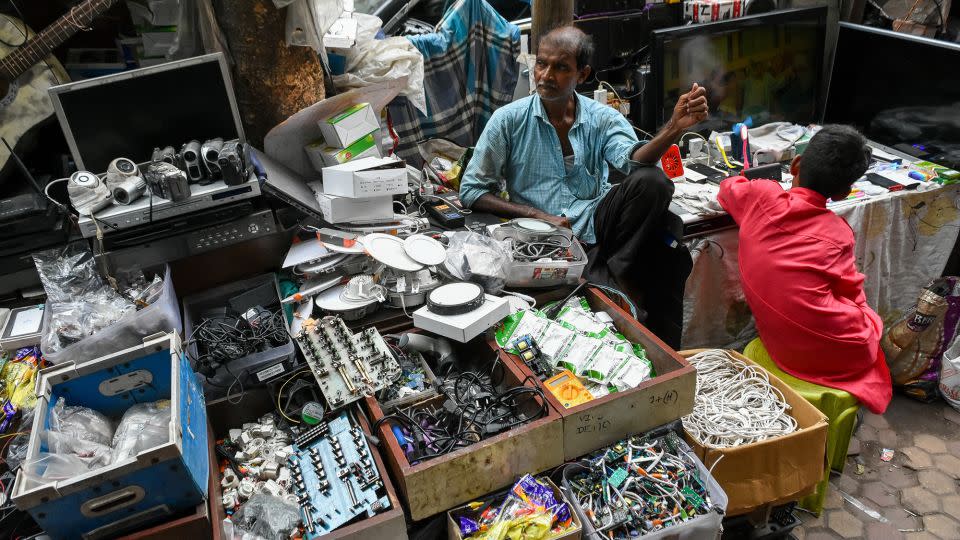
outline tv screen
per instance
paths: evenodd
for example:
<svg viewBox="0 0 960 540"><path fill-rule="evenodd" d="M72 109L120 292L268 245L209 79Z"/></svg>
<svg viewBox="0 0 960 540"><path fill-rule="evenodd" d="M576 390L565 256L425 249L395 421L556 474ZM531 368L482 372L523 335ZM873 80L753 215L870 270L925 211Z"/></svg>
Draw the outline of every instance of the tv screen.
<svg viewBox="0 0 960 540"><path fill-rule="evenodd" d="M957 75L960 71L960 45L841 22L826 107L825 122L851 124L860 129L869 139L891 147L912 146L929 151L928 159L952 168L960 168L960 86L957 82Z"/></svg>
<svg viewBox="0 0 960 540"><path fill-rule="evenodd" d="M779 121L806 124L818 121L821 113L820 95L827 8L818 8L789 10L713 23L661 30L654 33L655 48L653 57L654 81L656 85L656 109L660 126L668 119L680 95L688 91L694 82L706 88L711 113L703 128L729 131L733 124L752 117L754 126Z"/></svg>

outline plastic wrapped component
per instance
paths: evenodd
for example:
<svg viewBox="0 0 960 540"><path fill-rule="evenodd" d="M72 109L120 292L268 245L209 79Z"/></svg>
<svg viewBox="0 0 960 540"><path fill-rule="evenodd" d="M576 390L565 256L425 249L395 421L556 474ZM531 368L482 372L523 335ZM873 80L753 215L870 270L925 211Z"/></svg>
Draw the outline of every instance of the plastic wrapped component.
<svg viewBox="0 0 960 540"><path fill-rule="evenodd" d="M34 409L24 409L19 425L19 434L12 437L7 449L6 454L3 458L11 471L16 470L26 458L28 452L31 426L33 425Z"/></svg>
<svg viewBox="0 0 960 540"><path fill-rule="evenodd" d="M251 536L268 540L285 540L291 537L291 533L297 528L301 520L298 506L281 498L265 494L260 493L252 495L249 500L242 505L234 515L223 522L224 535L227 540L249 540Z"/></svg>
<svg viewBox="0 0 960 540"><path fill-rule="evenodd" d="M508 268L511 263L510 249L508 244L474 232L456 232L451 235L447 249L446 265L451 272L462 279L476 283L484 287L485 291L490 294L497 294L502 291L506 282Z"/></svg>
<svg viewBox="0 0 960 540"><path fill-rule="evenodd" d="M41 347L45 359L54 365L68 360L98 358L114 352L142 344L143 338L157 333L182 330L179 305L173 285L169 267L165 267L159 284L156 276L136 297L137 308L152 299L150 303L141 309L136 309L133 303L106 286L83 297L77 297L62 305L53 300L48 289L48 302L44 311ZM125 308L120 317L113 317L121 303ZM37 257L44 254L34 254L39 271L41 264ZM90 331L94 324L97 330Z"/></svg>
<svg viewBox="0 0 960 540"><path fill-rule="evenodd" d="M55 248L33 254L33 259L49 302L71 302L78 301L87 295L96 293L106 286L97 269L93 254L83 242L73 242L62 248Z"/></svg>
<svg viewBox="0 0 960 540"><path fill-rule="evenodd" d="M103 445L110 446L114 436L114 425L106 416L92 409L85 407L66 405L65 399L61 397L50 412L50 432L54 432Z"/></svg>
<svg viewBox="0 0 960 540"><path fill-rule="evenodd" d="M569 506L562 498L558 498L552 487L528 474L521 478L497 507L480 505L473 513L457 516L456 520L463 538L471 540L498 540L506 538L521 538L529 540L543 540L563 535L571 526L575 526Z"/></svg>
<svg viewBox="0 0 960 540"><path fill-rule="evenodd" d="M170 434L171 409L169 400L161 400L151 403L136 404L125 412L112 439L113 453L111 464L115 464L129 457L134 456L143 451L168 442Z"/></svg>

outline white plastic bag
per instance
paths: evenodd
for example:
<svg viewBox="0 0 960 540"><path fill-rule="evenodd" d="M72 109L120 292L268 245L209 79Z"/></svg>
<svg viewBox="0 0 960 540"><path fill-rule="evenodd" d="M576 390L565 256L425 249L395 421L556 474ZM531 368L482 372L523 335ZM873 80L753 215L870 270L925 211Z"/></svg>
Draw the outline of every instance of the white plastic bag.
<svg viewBox="0 0 960 540"><path fill-rule="evenodd" d="M112 439L113 452L111 465L136 455L140 452L160 445L169 441L170 433L171 411L169 400L160 400L155 402L132 405L124 414Z"/></svg>
<svg viewBox="0 0 960 540"><path fill-rule="evenodd" d="M959 412L960 410L960 339L955 338L952 344L943 354L941 361L939 388L941 394L946 402Z"/></svg>

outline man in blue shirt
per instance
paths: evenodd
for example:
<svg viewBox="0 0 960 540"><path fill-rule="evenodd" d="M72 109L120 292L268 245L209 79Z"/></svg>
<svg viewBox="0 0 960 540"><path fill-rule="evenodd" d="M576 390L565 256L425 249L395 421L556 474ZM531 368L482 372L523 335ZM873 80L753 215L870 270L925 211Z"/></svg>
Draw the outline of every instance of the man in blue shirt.
<svg viewBox="0 0 960 540"><path fill-rule="evenodd" d="M495 110L481 136L461 182L460 197L466 207L508 218L527 217L540 219L571 229L590 249L586 278L623 289L646 314L646 324L654 333L673 346L679 346L682 323L682 289L692 266L688 251L667 233L669 219L678 219L667 211L675 187L654 164L681 135L708 116L705 89L694 84L690 92L681 96L669 121L652 140L640 142L628 120L616 110L578 94L575 88L590 76L589 59L594 49L590 37L574 27L561 27L551 32L540 40L534 73L538 93ZM613 186L608 182L608 164L629 175L622 183ZM509 201L496 196L504 180Z"/></svg>

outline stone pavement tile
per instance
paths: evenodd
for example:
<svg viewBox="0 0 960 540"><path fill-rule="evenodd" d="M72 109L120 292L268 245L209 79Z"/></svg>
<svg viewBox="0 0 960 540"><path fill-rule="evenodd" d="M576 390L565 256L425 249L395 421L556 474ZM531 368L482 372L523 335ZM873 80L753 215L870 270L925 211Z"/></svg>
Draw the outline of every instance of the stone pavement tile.
<svg viewBox="0 0 960 540"><path fill-rule="evenodd" d="M914 436L914 445L926 451L931 454L937 454L946 453L947 450L944 441L933 435L927 434L918 434Z"/></svg>
<svg viewBox="0 0 960 540"><path fill-rule="evenodd" d="M913 512L920 514L927 514L939 511L939 501L940 497L920 486L903 489L901 495L901 503L903 507L908 509Z"/></svg>
<svg viewBox="0 0 960 540"><path fill-rule="evenodd" d="M830 510L827 515L826 522L828 527L845 538L851 538L863 535L863 523L849 512L845 510Z"/></svg>
<svg viewBox="0 0 960 540"><path fill-rule="evenodd" d="M901 467L896 467L888 463L880 465L879 474L880 480L887 485L893 488L902 489L917 485L917 473Z"/></svg>
<svg viewBox="0 0 960 540"><path fill-rule="evenodd" d="M891 429L880 429L878 433L877 441L885 448L897 449L901 446L901 442L910 442L907 440L901 441L901 440L897 432ZM907 439L906 434L903 439Z"/></svg>
<svg viewBox="0 0 960 540"><path fill-rule="evenodd" d="M804 540L835 540L843 538L837 534L833 532L828 530L818 529L819 530L808 532Z"/></svg>
<svg viewBox="0 0 960 540"><path fill-rule="evenodd" d="M925 530L944 539L953 539L960 538L960 525L950 517L942 514L938 514L930 516L924 516L923 521Z"/></svg>
<svg viewBox="0 0 960 540"><path fill-rule="evenodd" d="M868 411L864 411L863 418L863 425L868 425L874 427L878 429L885 429L890 427L890 425L886 418L882 415L874 414Z"/></svg>
<svg viewBox="0 0 960 540"><path fill-rule="evenodd" d="M960 456L960 441L951 441L947 443L949 453L956 456Z"/></svg>
<svg viewBox="0 0 960 540"><path fill-rule="evenodd" d="M903 463L914 469L922 469L932 467L933 463L932 459L927 452L915 446L912 446L901 449L900 452L904 458Z"/></svg>
<svg viewBox="0 0 960 540"><path fill-rule="evenodd" d="M909 540L940 540L938 537L928 532L924 531L925 532L916 532L906 533L905 539Z"/></svg>
<svg viewBox="0 0 960 540"><path fill-rule="evenodd" d="M936 469L954 478L960 478L960 458L950 454L942 454L934 456L933 461Z"/></svg>
<svg viewBox="0 0 960 540"><path fill-rule="evenodd" d="M860 493L861 481L853 476L856 476L855 467L850 469L845 469L846 472L838 476L833 475L830 481L833 487L851 495L857 495Z"/></svg>
<svg viewBox="0 0 960 540"><path fill-rule="evenodd" d="M899 506L884 508L879 510L880 514L888 520L893 525L898 529L910 529L921 528L921 518L910 515L905 509Z"/></svg>
<svg viewBox="0 0 960 540"><path fill-rule="evenodd" d="M900 540L904 538L904 533L899 532L897 527L888 523L875 523L868 524L867 527L865 537L870 540Z"/></svg>
<svg viewBox="0 0 960 540"><path fill-rule="evenodd" d="M864 484L862 488L862 496L877 505L882 507L887 506L893 506L898 504L898 490L891 488L880 482L875 481Z"/></svg>
<svg viewBox="0 0 960 540"><path fill-rule="evenodd" d="M943 412L944 418L956 424L960 424L960 413L956 410L949 406L943 408Z"/></svg>
<svg viewBox="0 0 960 540"><path fill-rule="evenodd" d="M833 486L831 486L827 493L824 503L824 509L828 510L835 509L839 509L843 507L844 501L838 490Z"/></svg>
<svg viewBox="0 0 960 540"><path fill-rule="evenodd" d="M931 469L918 472L919 483L922 487L938 495L957 494L957 485L955 480L949 476L938 470Z"/></svg>
<svg viewBox="0 0 960 540"><path fill-rule="evenodd" d="M947 514L960 521L960 495L952 495L942 498L941 504L943 511Z"/></svg>
<svg viewBox="0 0 960 540"><path fill-rule="evenodd" d="M802 526L798 526L791 531L791 534L795 540L806 540L806 531Z"/></svg>
<svg viewBox="0 0 960 540"><path fill-rule="evenodd" d="M859 440L855 438L850 439L847 451L847 456L858 456L861 452L861 444Z"/></svg>
<svg viewBox="0 0 960 540"><path fill-rule="evenodd" d="M871 426L866 425L862 425L857 431L856 438L862 441L878 441L878 429Z"/></svg>

